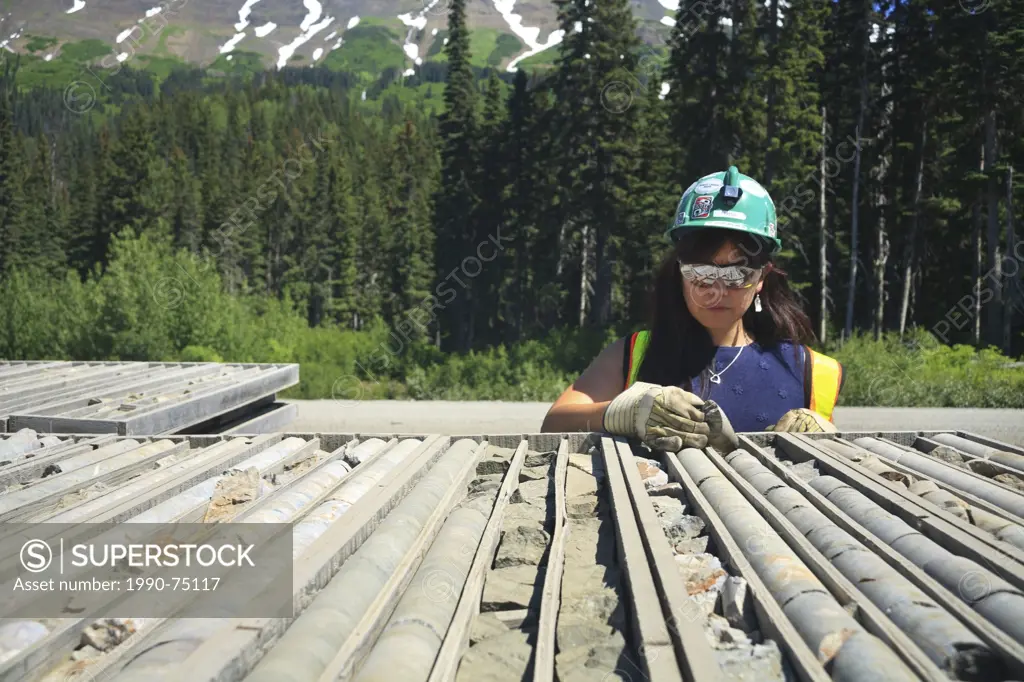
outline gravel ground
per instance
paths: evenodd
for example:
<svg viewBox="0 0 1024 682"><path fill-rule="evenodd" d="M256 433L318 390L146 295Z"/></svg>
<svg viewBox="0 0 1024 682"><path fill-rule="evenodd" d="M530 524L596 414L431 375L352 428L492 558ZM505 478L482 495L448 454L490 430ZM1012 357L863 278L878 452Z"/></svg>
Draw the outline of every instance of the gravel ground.
<svg viewBox="0 0 1024 682"><path fill-rule="evenodd" d="M480 401L455 402L449 401L365 401L297 400L298 416L287 428L295 432L311 431L349 433L361 432L416 433L441 433L455 435L525 433L537 433L551 403ZM961 430L970 431L1024 447L1024 410L965 408L942 408L838 407L835 416L835 423L841 430L856 431L917 430Z"/></svg>

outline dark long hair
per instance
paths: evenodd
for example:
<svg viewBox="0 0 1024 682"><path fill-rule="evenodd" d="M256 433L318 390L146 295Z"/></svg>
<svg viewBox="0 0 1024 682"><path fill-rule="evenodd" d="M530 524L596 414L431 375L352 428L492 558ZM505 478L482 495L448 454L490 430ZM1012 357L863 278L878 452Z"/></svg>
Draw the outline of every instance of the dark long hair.
<svg viewBox="0 0 1024 682"><path fill-rule="evenodd" d="M747 332L765 349L778 351L778 344L783 341L799 344L810 344L815 339L810 319L802 310L788 284L785 273L774 267L767 244L758 237L733 230L706 229L684 236L662 262L655 276L650 322L651 338L637 380L665 385L680 385L700 376L702 394L707 390L708 368L714 357L715 347L707 330L692 316L685 301L678 262L710 263L713 256L730 240L738 248L734 261L742 260L750 267L768 266L763 277L764 284L760 294L763 311L757 314L752 307L744 314L743 323Z"/></svg>

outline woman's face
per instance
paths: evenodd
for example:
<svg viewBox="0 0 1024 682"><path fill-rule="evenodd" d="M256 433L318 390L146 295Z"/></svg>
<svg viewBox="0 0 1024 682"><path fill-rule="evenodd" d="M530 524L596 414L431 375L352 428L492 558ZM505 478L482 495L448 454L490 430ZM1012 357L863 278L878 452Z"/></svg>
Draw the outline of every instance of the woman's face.
<svg viewBox="0 0 1024 682"><path fill-rule="evenodd" d="M689 311L700 324L710 330L731 328L744 314L751 305L756 294L760 292L763 286L763 277L758 274L756 284L747 288L732 289L727 287L720 281L708 286L682 279L684 297ZM750 260L736 243L727 240L711 259L710 264L721 266L750 266Z"/></svg>

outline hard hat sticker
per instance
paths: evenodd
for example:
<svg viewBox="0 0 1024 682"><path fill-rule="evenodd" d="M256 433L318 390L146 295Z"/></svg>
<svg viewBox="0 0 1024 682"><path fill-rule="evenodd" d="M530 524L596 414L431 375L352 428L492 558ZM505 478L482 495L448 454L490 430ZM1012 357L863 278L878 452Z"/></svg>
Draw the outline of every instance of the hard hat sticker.
<svg viewBox="0 0 1024 682"><path fill-rule="evenodd" d="M768 233L770 237L777 237L777 232L775 223L769 221L768 226Z"/></svg>
<svg viewBox="0 0 1024 682"><path fill-rule="evenodd" d="M707 218L711 212L713 201L713 197L709 195L701 195L695 199L691 213L691 219L696 219Z"/></svg>
<svg viewBox="0 0 1024 682"><path fill-rule="evenodd" d="M723 180L713 177L708 179L702 180L696 185L695 190L696 192L703 193L713 192L718 190L724 185Z"/></svg>
<svg viewBox="0 0 1024 682"><path fill-rule="evenodd" d="M715 217L726 218L740 220L746 220L747 217L745 213L736 211L726 210L714 210L712 215Z"/></svg>

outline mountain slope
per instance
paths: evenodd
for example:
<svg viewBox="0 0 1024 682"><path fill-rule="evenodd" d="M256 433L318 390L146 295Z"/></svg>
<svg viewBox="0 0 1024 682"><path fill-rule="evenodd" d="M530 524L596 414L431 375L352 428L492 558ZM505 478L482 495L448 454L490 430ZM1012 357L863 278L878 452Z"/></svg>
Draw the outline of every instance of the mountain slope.
<svg viewBox="0 0 1024 682"><path fill-rule="evenodd" d="M356 70L379 72L388 67L412 69L425 59L443 57L442 51L448 0L166 0L161 4L148 0L18 0L8 2L0 21L0 47L53 60L67 43L88 40L102 41L112 49L103 64L111 67L142 55L208 65L235 52L257 53L267 67L321 63L331 66L356 65ZM504 68L560 42L554 3L541 0L472 0L467 4L468 24L474 32L474 62ZM634 0L634 13L641 24L640 33L650 42L664 41L669 29L660 23L674 0Z"/></svg>

